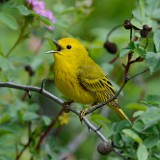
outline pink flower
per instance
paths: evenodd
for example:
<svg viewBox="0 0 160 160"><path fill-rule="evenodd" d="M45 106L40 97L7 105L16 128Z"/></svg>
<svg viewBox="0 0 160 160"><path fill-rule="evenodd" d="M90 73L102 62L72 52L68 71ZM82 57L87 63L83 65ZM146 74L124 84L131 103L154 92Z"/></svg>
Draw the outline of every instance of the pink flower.
<svg viewBox="0 0 160 160"><path fill-rule="evenodd" d="M32 9L38 14L47 18L53 23L57 22L56 21L54 16L53 15L52 11L48 10L45 9L45 3L43 1L33 0L26 0L26 1L30 6L31 4ZM48 26L46 27L50 30L51 30L55 29L51 26Z"/></svg>

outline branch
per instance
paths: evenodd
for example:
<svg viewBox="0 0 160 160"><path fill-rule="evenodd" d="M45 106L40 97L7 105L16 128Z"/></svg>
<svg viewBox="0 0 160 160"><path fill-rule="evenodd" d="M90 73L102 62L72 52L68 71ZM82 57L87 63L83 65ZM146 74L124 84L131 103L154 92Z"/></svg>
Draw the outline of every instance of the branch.
<svg viewBox="0 0 160 160"><path fill-rule="evenodd" d="M31 91L39 93L49 98L57 103L61 105L65 102L64 101L60 99L44 89L38 87L30 86L25 85L15 84L11 82L0 82L0 87L12 88L25 91L27 92Z"/></svg>
<svg viewBox="0 0 160 160"><path fill-rule="evenodd" d="M23 85L15 84L11 82L0 82L0 87L12 88L25 91L28 93L30 93L30 91L36 92L41 94L47 97L61 105L63 108L64 101L60 99L44 89L43 86L44 88L43 84L40 88L38 87L29 86ZM119 90L115 95L114 97L103 103L97 105L88 112L89 113L90 113L99 108L108 103L114 99L117 98L120 93L128 81L137 76L149 70L147 69L129 78L128 76L126 80L127 71L126 73L125 71L125 79L122 86ZM100 128L96 128L92 123L91 125L90 121L84 116L82 117L84 122L87 126L90 129L104 142L109 144L112 145L110 141L104 137L104 135L100 132ZM48 133L54 124L54 120L52 124L51 122L49 129L46 130L40 137L39 141L37 145L36 149L39 149L40 145L42 141ZM30 136L28 142L17 156L17 160L19 159L19 158L29 145L31 141ZM77 115L80 116L80 111L78 111L69 105L67 108L70 112L71 111ZM118 152L117 155L119 155Z"/></svg>
<svg viewBox="0 0 160 160"><path fill-rule="evenodd" d="M31 91L39 93L49 98L59 104L62 105L64 104L64 101L60 99L44 89L40 88L41 87L36 87L23 85L15 84L11 82L0 82L0 87L12 88L25 91ZM110 143L109 140L107 140L104 136L94 125L90 123L88 119L85 117L83 117L84 122L88 127L90 129L97 134L100 139L105 142ZM80 115L80 111L78 111L70 106L66 108L70 111L71 111L79 116Z"/></svg>
<svg viewBox="0 0 160 160"><path fill-rule="evenodd" d="M141 62L144 60L140 57L137 58L133 60L132 61L133 55L134 52L132 51L128 53L128 58L126 66L125 64L122 64L125 69L124 74L124 80L122 85L117 93L111 98L105 102L101 103L97 105L96 105L90 109L88 109L88 111L84 114L86 115L98 109L112 101L118 97L122 90L124 88L128 81L139 75L144 73L150 70L148 69L147 69L129 78L129 70L132 64L136 63L137 62Z"/></svg>

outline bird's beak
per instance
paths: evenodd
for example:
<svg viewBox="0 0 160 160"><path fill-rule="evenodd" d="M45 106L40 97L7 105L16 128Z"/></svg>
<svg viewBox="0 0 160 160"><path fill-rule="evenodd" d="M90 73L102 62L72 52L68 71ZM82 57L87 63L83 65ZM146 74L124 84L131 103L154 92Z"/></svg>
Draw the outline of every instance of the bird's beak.
<svg viewBox="0 0 160 160"><path fill-rule="evenodd" d="M48 54L55 53L60 53L58 52L62 50L62 46L55 40L53 40L53 42L56 46L57 50L53 50L45 52Z"/></svg>

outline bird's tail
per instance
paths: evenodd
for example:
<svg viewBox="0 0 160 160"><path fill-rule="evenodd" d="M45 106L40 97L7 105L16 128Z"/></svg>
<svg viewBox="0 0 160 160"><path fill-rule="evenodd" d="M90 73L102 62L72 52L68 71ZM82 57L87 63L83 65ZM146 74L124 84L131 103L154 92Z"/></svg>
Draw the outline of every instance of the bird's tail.
<svg viewBox="0 0 160 160"><path fill-rule="evenodd" d="M116 112L121 119L125 119L129 121L131 124L131 122L127 116L122 110L119 106L110 106L115 112L116 110Z"/></svg>

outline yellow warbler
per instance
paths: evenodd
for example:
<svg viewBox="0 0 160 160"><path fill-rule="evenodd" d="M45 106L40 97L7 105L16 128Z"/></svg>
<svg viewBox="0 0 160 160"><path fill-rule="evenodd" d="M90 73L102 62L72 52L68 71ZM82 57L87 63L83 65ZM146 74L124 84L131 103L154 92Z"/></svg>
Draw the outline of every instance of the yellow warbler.
<svg viewBox="0 0 160 160"><path fill-rule="evenodd" d="M48 51L48 53L54 53L54 66L55 82L59 90L67 97L75 102L81 103L83 104L94 104L104 102L111 98L115 95L114 89L112 85L101 68L90 58L88 52L84 46L77 40L73 38L63 38L59 40L53 42L57 45L57 50ZM116 111L120 118L129 120L118 104L118 100L114 99L107 105L111 108ZM86 108L80 112L84 115L88 108ZM89 107L94 106L92 105Z"/></svg>

